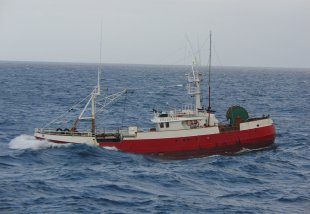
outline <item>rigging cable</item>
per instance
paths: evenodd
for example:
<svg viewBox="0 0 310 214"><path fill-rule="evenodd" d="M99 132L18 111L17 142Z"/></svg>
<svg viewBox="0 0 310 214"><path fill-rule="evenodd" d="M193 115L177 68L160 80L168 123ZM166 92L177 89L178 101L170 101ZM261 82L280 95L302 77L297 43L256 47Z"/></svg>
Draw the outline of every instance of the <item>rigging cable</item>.
<svg viewBox="0 0 310 214"><path fill-rule="evenodd" d="M50 125L54 123L61 118L67 114L67 112L70 112L77 106L81 103L83 102L91 96L91 94L90 94L83 99L69 108L65 113L61 114L61 115L50 122L43 126L43 128L45 128Z"/></svg>

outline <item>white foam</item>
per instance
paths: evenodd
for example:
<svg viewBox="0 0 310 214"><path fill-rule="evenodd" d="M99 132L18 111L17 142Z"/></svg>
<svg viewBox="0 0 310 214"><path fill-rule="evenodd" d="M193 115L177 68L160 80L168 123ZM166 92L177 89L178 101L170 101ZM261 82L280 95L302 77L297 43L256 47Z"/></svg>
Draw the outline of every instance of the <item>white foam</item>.
<svg viewBox="0 0 310 214"><path fill-rule="evenodd" d="M263 150L271 147L269 146L267 146L265 147L253 149L242 148L241 150L235 153L236 154L241 154L254 151L258 151Z"/></svg>
<svg viewBox="0 0 310 214"><path fill-rule="evenodd" d="M102 148L106 149L107 150L115 151L119 151L116 147L112 146L103 146Z"/></svg>
<svg viewBox="0 0 310 214"><path fill-rule="evenodd" d="M23 135L18 136L11 140L9 144L9 149L24 150L28 149L37 150L51 148L67 147L71 145L72 144L62 144L52 143L45 140L38 140L33 136L23 134Z"/></svg>

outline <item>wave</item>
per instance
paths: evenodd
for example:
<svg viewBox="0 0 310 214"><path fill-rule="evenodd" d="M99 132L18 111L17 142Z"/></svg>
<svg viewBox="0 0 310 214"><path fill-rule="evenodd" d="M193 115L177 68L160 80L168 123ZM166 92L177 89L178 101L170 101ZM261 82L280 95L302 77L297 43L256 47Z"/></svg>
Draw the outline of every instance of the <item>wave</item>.
<svg viewBox="0 0 310 214"><path fill-rule="evenodd" d="M37 140L34 136L23 134L16 137L10 141L8 146L10 149L21 150L28 150L26 149L37 150L50 148L54 148L67 147L71 146L73 144L60 144L49 142L45 140Z"/></svg>

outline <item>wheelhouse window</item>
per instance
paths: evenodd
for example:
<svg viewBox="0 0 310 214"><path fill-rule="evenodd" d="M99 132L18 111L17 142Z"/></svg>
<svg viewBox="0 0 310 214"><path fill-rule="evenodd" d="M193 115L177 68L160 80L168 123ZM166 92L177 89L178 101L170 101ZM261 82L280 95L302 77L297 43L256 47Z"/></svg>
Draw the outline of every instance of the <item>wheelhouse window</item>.
<svg viewBox="0 0 310 214"><path fill-rule="evenodd" d="M160 128L164 128L164 123L160 123Z"/></svg>
<svg viewBox="0 0 310 214"><path fill-rule="evenodd" d="M166 122L166 128L169 128L169 122Z"/></svg>

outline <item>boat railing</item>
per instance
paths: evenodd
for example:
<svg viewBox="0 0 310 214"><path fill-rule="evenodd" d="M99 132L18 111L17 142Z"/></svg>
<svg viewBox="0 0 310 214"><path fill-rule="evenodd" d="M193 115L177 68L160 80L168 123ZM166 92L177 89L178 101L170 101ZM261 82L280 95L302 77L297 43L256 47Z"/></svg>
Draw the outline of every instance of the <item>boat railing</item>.
<svg viewBox="0 0 310 214"><path fill-rule="evenodd" d="M178 117L189 116L193 116L195 113L195 106L192 104L184 104L179 108L175 107L175 108L162 112L162 111L157 112L156 110L154 113L154 117L157 118L165 118L170 117L176 119L174 120L178 120L180 118Z"/></svg>
<svg viewBox="0 0 310 214"><path fill-rule="evenodd" d="M182 111L193 111L194 109L194 105L192 104L183 104L182 107Z"/></svg>
<svg viewBox="0 0 310 214"><path fill-rule="evenodd" d="M105 129L97 130L96 135L116 135L127 136L125 137L130 136L137 136L134 134L135 135L131 134L130 134L128 129L124 129L116 128L118 129L110 130ZM137 131L137 133L150 131L150 129L146 129L138 128Z"/></svg>
<svg viewBox="0 0 310 214"><path fill-rule="evenodd" d="M93 136L92 132L90 131L73 131L67 130L69 131L63 131L65 130L58 131L54 129L48 129L36 128L35 131L36 133L45 134L56 135L73 136Z"/></svg>
<svg viewBox="0 0 310 214"><path fill-rule="evenodd" d="M94 136L92 132L87 130L83 131L72 131L68 130L68 131L61 130L57 131L56 129L50 129L36 128L35 131L36 133L53 135L72 136L87 136L89 137ZM130 133L128 129L122 129L118 128L113 130L101 129L96 130L96 136L117 136L130 137L134 137L137 135L135 134ZM149 128L141 129L143 128L138 128L137 131L137 133L147 132L152 131L154 131L154 128Z"/></svg>
<svg viewBox="0 0 310 214"><path fill-rule="evenodd" d="M254 121L259 120L266 119L270 118L270 115L262 115L261 117L257 117L249 118L248 121Z"/></svg>
<svg viewBox="0 0 310 214"><path fill-rule="evenodd" d="M193 114L195 107L193 104L182 104L181 109L178 109L176 108L169 112L173 112L174 115L177 115L182 113L185 114Z"/></svg>

